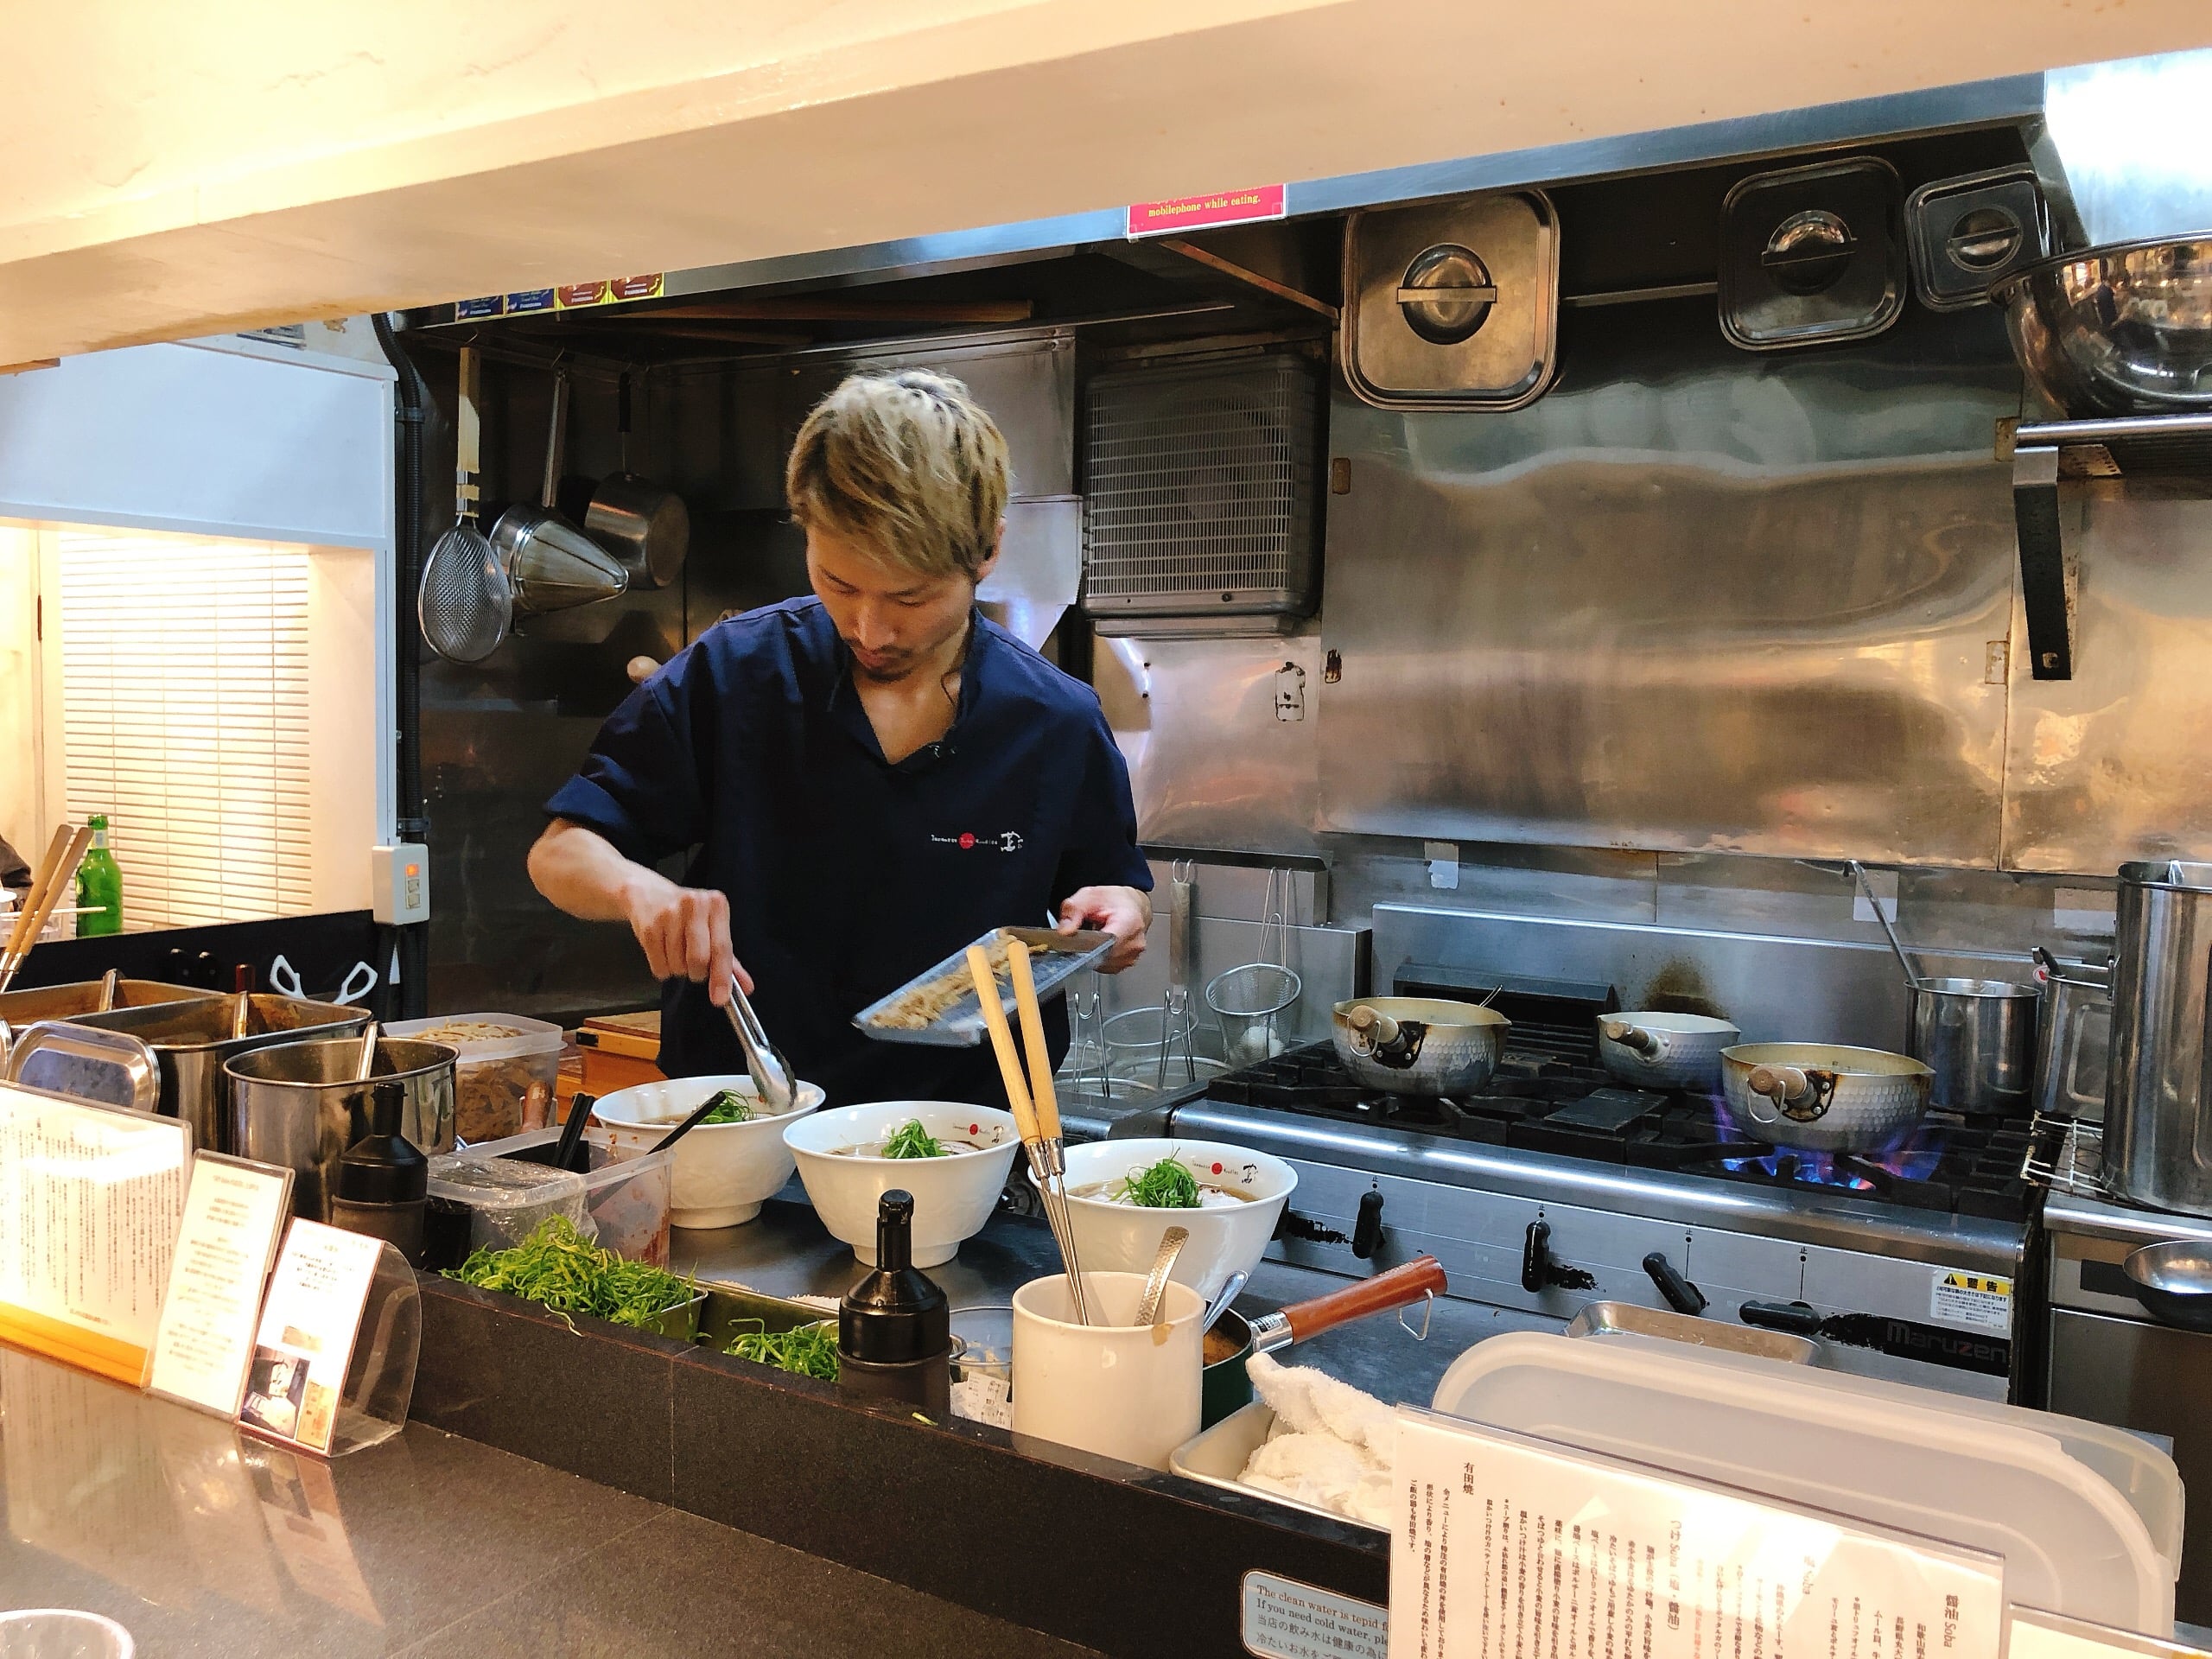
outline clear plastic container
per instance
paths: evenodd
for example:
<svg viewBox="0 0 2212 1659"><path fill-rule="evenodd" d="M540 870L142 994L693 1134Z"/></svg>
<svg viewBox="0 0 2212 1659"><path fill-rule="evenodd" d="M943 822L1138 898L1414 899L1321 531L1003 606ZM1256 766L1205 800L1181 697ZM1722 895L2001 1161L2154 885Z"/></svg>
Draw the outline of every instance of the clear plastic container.
<svg viewBox="0 0 2212 1659"><path fill-rule="evenodd" d="M1808 1367L1634 1337L1596 1343L1522 1332L1484 1339L1460 1356L1437 1385L1437 1411L2005 1556L2008 1600L2156 1637L2171 1636L2181 1543L2182 1488L2173 1461L2146 1441L2098 1424Z"/></svg>
<svg viewBox="0 0 2212 1659"><path fill-rule="evenodd" d="M471 1212L467 1249L508 1248L525 1239L549 1217L563 1215L588 1234L596 1234L586 1207L585 1176L539 1165L487 1156L479 1148L467 1152L441 1154L429 1161L429 1192L431 1198L467 1205Z"/></svg>
<svg viewBox="0 0 2212 1659"><path fill-rule="evenodd" d="M674 1152L649 1152L621 1158L607 1129L594 1128L584 1132L590 1171L582 1176L585 1210L597 1229L598 1244L623 1256L664 1268L668 1264L674 1163ZM475 1159L507 1159L556 1143L562 1132L558 1128L528 1132L470 1148Z"/></svg>
<svg viewBox="0 0 2212 1659"><path fill-rule="evenodd" d="M470 1147L524 1131L532 1087L542 1084L545 1112L538 1122L551 1122L550 1106L556 1090L564 1035L557 1024L496 1012L442 1015L419 1020L397 1022L385 1028L385 1036L442 1042L456 1049L456 1135ZM459 1034L469 1027L488 1026L513 1031L511 1037L473 1037Z"/></svg>

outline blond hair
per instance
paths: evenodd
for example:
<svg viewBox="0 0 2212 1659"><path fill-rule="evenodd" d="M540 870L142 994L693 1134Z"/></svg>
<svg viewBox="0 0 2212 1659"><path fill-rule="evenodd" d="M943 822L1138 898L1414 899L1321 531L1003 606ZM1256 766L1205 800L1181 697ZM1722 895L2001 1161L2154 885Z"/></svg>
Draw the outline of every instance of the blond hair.
<svg viewBox="0 0 2212 1659"><path fill-rule="evenodd" d="M785 486L792 517L802 528L822 526L865 543L882 560L923 575L977 575L995 549L1009 490L1007 444L995 423L957 379L925 371L909 370L887 374L858 374L847 378L811 410L799 430L786 465Z"/></svg>

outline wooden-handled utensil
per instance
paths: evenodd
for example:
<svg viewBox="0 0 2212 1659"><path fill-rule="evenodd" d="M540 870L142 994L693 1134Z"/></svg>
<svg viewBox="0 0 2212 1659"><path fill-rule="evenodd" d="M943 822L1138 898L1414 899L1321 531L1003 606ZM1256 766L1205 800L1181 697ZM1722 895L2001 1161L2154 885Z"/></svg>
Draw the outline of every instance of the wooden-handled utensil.
<svg viewBox="0 0 2212 1659"><path fill-rule="evenodd" d="M0 992L8 989L50 918L67 884L90 845L92 833L90 828L65 825L58 827L50 842L47 857L24 896L3 957L0 957Z"/></svg>
<svg viewBox="0 0 2212 1659"><path fill-rule="evenodd" d="M1090 1324L1065 1195L1064 1149L1059 1138L1059 1118L1027 944L1016 938L1009 942L1009 975L1014 987L1018 1014L1028 1046L1028 1068L1036 1092L1024 1076L1023 1063L1004 1011L995 976L984 950L978 944L967 949L967 962L1016 1124L1037 1182L1046 1219L1062 1254L1072 1306L1079 1324Z"/></svg>

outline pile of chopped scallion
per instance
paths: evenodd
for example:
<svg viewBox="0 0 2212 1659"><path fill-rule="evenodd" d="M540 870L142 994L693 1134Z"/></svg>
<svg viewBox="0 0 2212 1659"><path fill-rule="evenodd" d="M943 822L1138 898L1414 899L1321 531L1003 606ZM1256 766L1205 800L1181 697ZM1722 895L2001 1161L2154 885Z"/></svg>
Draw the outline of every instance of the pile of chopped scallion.
<svg viewBox="0 0 2212 1659"><path fill-rule="evenodd" d="M512 1294L564 1315L585 1314L639 1328L652 1328L671 1309L697 1295L696 1281L650 1265L626 1259L592 1243L565 1216L549 1216L522 1243L503 1249L480 1248L446 1276L475 1287Z"/></svg>
<svg viewBox="0 0 2212 1659"><path fill-rule="evenodd" d="M748 1320L741 1323L762 1325L759 1330L741 1332L730 1339L723 1351L733 1356L833 1382L840 1377L836 1319L824 1319L779 1332L768 1332L760 1320Z"/></svg>
<svg viewBox="0 0 2212 1659"><path fill-rule="evenodd" d="M1179 1160L1170 1155L1140 1171L1134 1171L1126 1175L1113 1197L1120 1202L1137 1206L1160 1208L1197 1208L1201 1206L1200 1187L1194 1174Z"/></svg>
<svg viewBox="0 0 2212 1659"><path fill-rule="evenodd" d="M930 1133L918 1118L901 1125L884 1143L881 1156L890 1159L913 1159L949 1156L947 1148Z"/></svg>

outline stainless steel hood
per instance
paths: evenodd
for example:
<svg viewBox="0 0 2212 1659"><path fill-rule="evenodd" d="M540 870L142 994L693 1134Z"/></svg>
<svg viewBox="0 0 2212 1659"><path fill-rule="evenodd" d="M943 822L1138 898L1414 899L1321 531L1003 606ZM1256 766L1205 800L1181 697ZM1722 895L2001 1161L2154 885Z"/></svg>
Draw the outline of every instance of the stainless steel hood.
<svg viewBox="0 0 2212 1659"><path fill-rule="evenodd" d="M2041 119L2031 149L2039 181L2053 211L2055 245L2059 251L2212 232L2212 167L2207 167L2202 114L2212 106L2212 48L2050 70L2044 78Z"/></svg>

